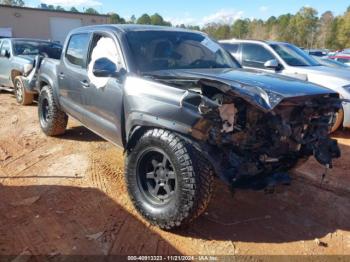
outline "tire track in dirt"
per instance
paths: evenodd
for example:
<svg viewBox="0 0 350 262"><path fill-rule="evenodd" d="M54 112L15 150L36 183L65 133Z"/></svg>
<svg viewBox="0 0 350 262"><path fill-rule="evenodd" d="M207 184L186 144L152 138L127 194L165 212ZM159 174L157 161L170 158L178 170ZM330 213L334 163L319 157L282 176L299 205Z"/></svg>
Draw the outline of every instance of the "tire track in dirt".
<svg viewBox="0 0 350 262"><path fill-rule="evenodd" d="M107 142L103 142L106 144L98 145L91 145L91 153L89 154L91 165L89 170L92 184L106 193L112 194L114 193L123 187L123 164L120 163L120 159L123 158L121 151L117 149L112 145ZM113 190L110 186L113 182L117 182L118 187Z"/></svg>

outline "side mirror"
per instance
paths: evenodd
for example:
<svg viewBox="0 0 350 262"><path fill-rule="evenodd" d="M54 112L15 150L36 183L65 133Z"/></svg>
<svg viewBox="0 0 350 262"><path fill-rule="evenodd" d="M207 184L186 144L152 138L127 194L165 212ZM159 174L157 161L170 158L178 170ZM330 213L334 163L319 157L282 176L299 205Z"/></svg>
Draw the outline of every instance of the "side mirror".
<svg viewBox="0 0 350 262"><path fill-rule="evenodd" d="M277 60L276 59L273 59L269 60L264 63L264 67L270 69L277 69L279 66L279 64Z"/></svg>
<svg viewBox="0 0 350 262"><path fill-rule="evenodd" d="M117 65L113 62L107 58L103 57L105 58L100 58L96 60L93 66L93 74L97 77L118 77L119 75L117 69Z"/></svg>
<svg viewBox="0 0 350 262"><path fill-rule="evenodd" d="M8 50L2 49L0 53L0 56L3 57L10 58L10 54Z"/></svg>

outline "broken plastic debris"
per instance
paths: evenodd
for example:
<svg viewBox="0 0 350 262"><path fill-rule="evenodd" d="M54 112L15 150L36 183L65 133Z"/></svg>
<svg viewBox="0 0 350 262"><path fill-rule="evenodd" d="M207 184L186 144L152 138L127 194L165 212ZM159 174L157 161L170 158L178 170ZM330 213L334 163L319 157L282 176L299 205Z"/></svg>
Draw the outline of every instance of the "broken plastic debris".
<svg viewBox="0 0 350 262"><path fill-rule="evenodd" d="M235 108L234 104L223 104L223 105L219 107L220 116L223 121L223 127L222 131L225 132L232 132L233 130L235 118L237 111L236 106Z"/></svg>

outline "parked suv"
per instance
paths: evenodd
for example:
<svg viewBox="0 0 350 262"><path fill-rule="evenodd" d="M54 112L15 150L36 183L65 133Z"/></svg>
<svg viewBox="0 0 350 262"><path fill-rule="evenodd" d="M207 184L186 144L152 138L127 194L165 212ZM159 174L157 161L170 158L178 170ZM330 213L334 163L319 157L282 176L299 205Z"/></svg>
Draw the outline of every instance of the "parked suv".
<svg viewBox="0 0 350 262"><path fill-rule="evenodd" d="M336 141L329 138L328 134L335 112L340 108L340 100L337 93L314 84L270 74L264 74L243 70L221 46L202 33L177 28L133 25L107 25L86 27L74 30L68 35L61 60L43 59L38 78L39 100L38 110L40 126L46 135L55 136L64 134L69 116L77 119L87 127L126 151L125 175L128 192L135 207L148 221L164 229L170 229L189 223L206 209L212 193L214 173L233 188L251 188L258 189L275 186L278 182L289 183L287 171L303 162L313 154L322 165L332 167L332 159L341 156Z"/></svg>
<svg viewBox="0 0 350 262"><path fill-rule="evenodd" d="M62 51L62 46L56 43L41 40L18 38L5 38L0 40L0 89L4 89L10 91L15 91L17 102L23 105L31 104L33 100L33 95L37 93L35 89L35 81L36 71L40 63L41 57L47 57L59 59Z"/></svg>
<svg viewBox="0 0 350 262"><path fill-rule="evenodd" d="M276 73L318 84L331 89L339 93L342 98L350 100L350 75L348 69L333 68L322 65L301 49L291 44L282 42L246 40L224 40L220 41L222 46L234 56L241 64L245 68L253 69L265 72ZM338 114L337 119L332 131L336 130L343 124L344 127L350 127L350 102L343 102L342 109Z"/></svg>

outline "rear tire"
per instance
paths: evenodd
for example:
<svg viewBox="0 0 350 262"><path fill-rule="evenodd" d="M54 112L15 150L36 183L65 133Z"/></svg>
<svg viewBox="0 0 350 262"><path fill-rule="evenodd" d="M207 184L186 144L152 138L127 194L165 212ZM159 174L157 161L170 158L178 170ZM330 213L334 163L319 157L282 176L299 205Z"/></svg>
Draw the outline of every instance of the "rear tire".
<svg viewBox="0 0 350 262"><path fill-rule="evenodd" d="M33 94L29 93L24 86L23 81L21 76L17 76L14 81L14 90L17 102L22 105L29 105L33 103Z"/></svg>
<svg viewBox="0 0 350 262"><path fill-rule="evenodd" d="M139 140L135 147L128 152L126 159L125 177L129 195L135 207L142 216L152 224L164 229L170 230L188 224L204 212L207 207L211 197L214 178L213 171L208 162L197 149L194 148L192 144L182 139L173 133L169 131L158 129L153 129L146 132Z"/></svg>
<svg viewBox="0 0 350 262"><path fill-rule="evenodd" d="M68 116L64 112L60 110L54 98L53 91L50 86L44 86L41 91L39 96L38 103L38 110L39 120L41 128L46 135L51 136L56 136L60 135L64 133L66 129L68 121Z"/></svg>

